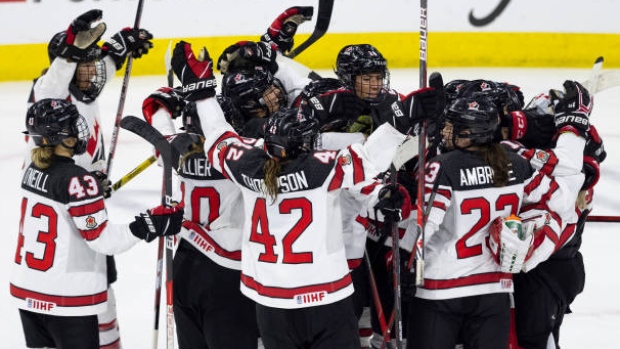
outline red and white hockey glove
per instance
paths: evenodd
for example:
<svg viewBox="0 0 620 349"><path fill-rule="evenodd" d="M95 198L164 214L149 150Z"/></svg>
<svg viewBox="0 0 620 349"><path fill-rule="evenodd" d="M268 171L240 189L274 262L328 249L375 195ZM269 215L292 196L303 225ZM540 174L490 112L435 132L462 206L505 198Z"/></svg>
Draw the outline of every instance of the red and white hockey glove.
<svg viewBox="0 0 620 349"><path fill-rule="evenodd" d="M183 41L176 43L171 61L173 71L182 84L182 93L187 101L194 101L215 96L216 92L217 81L213 74L213 63L206 48L201 49L198 56L195 56L190 43Z"/></svg>
<svg viewBox="0 0 620 349"><path fill-rule="evenodd" d="M526 230L521 226L516 229L506 224L506 219L499 217L492 222L490 227L489 248L495 260L500 266L501 271L507 273L520 273L532 242L532 234ZM521 225L521 221L515 224Z"/></svg>
<svg viewBox="0 0 620 349"><path fill-rule="evenodd" d="M277 47L277 50L285 54L291 50L294 44L294 36L299 25L306 21L311 21L313 14L313 7L309 6L305 7L291 7L282 13L273 21L265 34L261 37L261 41Z"/></svg>

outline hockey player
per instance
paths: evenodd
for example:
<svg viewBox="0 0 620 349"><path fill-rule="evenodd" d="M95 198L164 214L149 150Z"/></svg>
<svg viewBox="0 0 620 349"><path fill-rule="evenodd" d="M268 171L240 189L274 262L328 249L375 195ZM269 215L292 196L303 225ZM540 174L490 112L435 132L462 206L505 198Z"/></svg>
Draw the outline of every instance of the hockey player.
<svg viewBox="0 0 620 349"><path fill-rule="evenodd" d="M161 88L146 98L143 104L143 112L145 119L162 133L169 136L174 152L173 158L178 159L179 192L182 197L181 205L185 208L185 219L180 235L180 240L174 258L174 311L179 348L239 348L256 349L258 332L254 302L242 295L239 286L241 263L241 231L245 218L238 208L244 205L238 188L221 173L215 170L205 156L203 145L204 138L193 100L187 103L174 89ZM173 119L182 118L184 132L175 134ZM213 89L203 97L213 97L215 90Z"/></svg>
<svg viewBox="0 0 620 349"><path fill-rule="evenodd" d="M358 346L356 321L350 298L352 287L343 247L340 212L338 201L340 189L348 188L362 199L367 193L361 189L390 162L396 147L406 137L387 125L377 129L364 145L355 144L340 152L330 151L313 151L318 124L303 111L280 111L270 118L266 128L265 150L247 146L226 122L216 101L211 98L196 101L198 112L205 136L205 150L215 169L222 172L240 188L244 197L245 220L242 252L242 292L257 302L257 316L263 342L267 348L280 348L313 344L318 348L354 348ZM183 49L180 42L173 53L173 69L184 85L202 81L201 68L211 62L197 62L192 53Z"/></svg>
<svg viewBox="0 0 620 349"><path fill-rule="evenodd" d="M100 47L96 44L107 29L105 23L101 22L102 10L90 10L79 16L69 25L68 29L55 34L48 44L48 53L50 60L50 67L35 81L30 98L30 103L47 98L57 98L69 100L86 119L91 135L85 153L74 156L77 164L94 173L104 186L104 195L107 199L111 194L111 183L105 172L105 149L98 98L103 89L117 70L121 69L127 55L131 54L133 58L138 58L147 53L152 46L152 35L144 29L124 29L116 33ZM100 315L102 346L121 347L115 306L113 289L110 288L109 311ZM115 282L117 276L114 258L109 256L108 263L109 284ZM30 141L30 148L34 148L34 143ZM29 163L29 155L24 163Z"/></svg>
<svg viewBox="0 0 620 349"><path fill-rule="evenodd" d="M112 224L108 219L101 185L94 175L75 163L72 156L84 154L90 137L87 124L74 105L62 99L44 99L32 104L26 116L26 131L37 147L32 150L32 162L25 171L22 182L23 197L20 224L10 289L13 299L20 311L27 348L100 348L98 315L108 310L108 284L106 274L106 256L125 251L141 240L149 242L159 237L179 233L184 209L177 207L171 208L160 206L140 214L131 224Z"/></svg>
<svg viewBox="0 0 620 349"><path fill-rule="evenodd" d="M515 154L508 153L498 144L492 142L499 120L497 109L489 100L460 98L455 100L446 108L445 117L446 121L442 131L443 139L450 151L437 157L428 164L426 181L432 185L437 183L436 194L425 230L425 255L424 286L417 289L416 297L410 301L407 348L453 348L458 342L460 333L465 347L488 348L507 348L510 310L511 274L504 273L495 261L491 251L484 246L490 224L495 218L518 213L526 181L533 172L526 160ZM475 173L480 175L470 177L466 173Z"/></svg>

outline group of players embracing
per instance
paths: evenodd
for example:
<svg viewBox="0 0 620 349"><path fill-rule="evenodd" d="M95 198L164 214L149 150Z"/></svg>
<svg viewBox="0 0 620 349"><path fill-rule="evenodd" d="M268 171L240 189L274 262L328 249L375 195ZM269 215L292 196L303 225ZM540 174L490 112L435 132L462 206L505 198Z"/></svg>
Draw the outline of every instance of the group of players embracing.
<svg viewBox="0 0 620 349"><path fill-rule="evenodd" d="M179 348L332 348L391 347L392 322L385 322L396 301L402 301L402 328L407 348L559 348L559 327L575 296L584 289L584 266L578 249L605 151L590 118L594 99L580 83L567 79L562 90L552 89L533 98L526 106L519 86L491 80L454 80L445 84L436 73L429 86L406 94L391 89L387 59L371 44L349 44L337 52L335 78L302 73L288 57L298 26L312 18L312 7L291 7L278 16L260 40L232 43L214 62L205 47L196 52L187 41L175 43L170 66L182 85L156 88L142 103L144 119L170 140L177 177L174 207L160 206L138 215L131 224L111 224L103 200L111 195L102 163L105 159L97 98L114 71L122 68L128 54L137 59L152 48L152 35L145 29L122 29L101 46L97 44L105 30L100 10L91 10L76 18L66 31L56 34L49 44L50 66L35 82L25 123L32 150L24 170L22 216L10 291L19 309L28 348L121 348L111 285L116 278L112 255L126 250L138 241L176 234L173 306ZM416 141L422 127L426 127L424 203L418 205L418 153L403 154L404 144ZM425 252L422 284L416 285L416 268L407 268L417 246ZM417 232L417 207L425 207L423 239ZM400 267L400 293L395 298L393 268ZM391 233L398 232L399 260L395 259ZM360 328L371 326L373 333L360 336ZM392 167L395 156L409 160ZM222 76L214 76L214 63Z"/></svg>

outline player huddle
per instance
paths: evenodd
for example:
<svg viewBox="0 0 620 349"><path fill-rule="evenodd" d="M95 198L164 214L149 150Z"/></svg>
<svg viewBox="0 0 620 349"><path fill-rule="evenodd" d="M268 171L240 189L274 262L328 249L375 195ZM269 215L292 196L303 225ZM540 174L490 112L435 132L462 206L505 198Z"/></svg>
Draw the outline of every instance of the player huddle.
<svg viewBox="0 0 620 349"><path fill-rule="evenodd" d="M214 63L205 47L196 53L187 41L175 43L170 67L182 85L158 87L142 102L144 120L169 139L176 176L173 205L163 204L140 214L129 225L109 222L104 199L112 195L104 167L105 155L97 99L109 78L123 66L129 54L136 59L150 51L152 35L144 29L122 29L101 46L97 45L105 31L100 10L91 10L76 18L66 30L55 35L49 45L50 67L35 81L25 122L31 149L24 170L22 212L10 292L20 312L28 348L121 348L111 283L117 278L112 255L127 250L139 241L175 235L177 246L172 264L174 321L179 348L333 348L392 347L406 338L406 348L559 348L559 328L571 302L583 289L584 270L579 247L600 165L607 153L590 119L594 99L580 83L568 79L561 90L552 89L526 104L518 85L481 79L443 82L440 74L432 74L428 87L404 94L390 88L387 61L372 44L349 44L337 52L335 78L299 74L287 57L298 26L312 18L312 8L294 7L279 15L259 41L243 41L230 45ZM414 146L424 126L427 148L421 158ZM417 175L419 163L424 164L424 179ZM213 73L215 63L222 76ZM424 234L415 229L422 223Z"/></svg>

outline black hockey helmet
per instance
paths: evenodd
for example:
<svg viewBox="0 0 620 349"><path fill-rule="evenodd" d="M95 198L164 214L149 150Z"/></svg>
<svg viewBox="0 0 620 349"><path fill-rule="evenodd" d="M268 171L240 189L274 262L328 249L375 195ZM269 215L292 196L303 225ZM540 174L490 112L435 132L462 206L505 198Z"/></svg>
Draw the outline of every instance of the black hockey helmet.
<svg viewBox="0 0 620 349"><path fill-rule="evenodd" d="M444 113L446 121L451 123L453 127L453 138L466 133L465 138L469 138L473 144L478 145L487 144L493 141L495 132L499 124L499 115L497 109L491 100L484 98L472 98L467 97L456 99L450 104L446 108Z"/></svg>
<svg viewBox="0 0 620 349"><path fill-rule="evenodd" d="M486 97L492 101L500 112L504 110L505 107L508 112L510 112L524 109L524 97L518 86L506 83L490 81L490 80L477 79L475 80L464 82L458 89L457 97L466 97L477 98Z"/></svg>
<svg viewBox="0 0 620 349"><path fill-rule="evenodd" d="M27 111L25 123L27 131L25 133L31 137L36 145L41 147L61 145L62 140L72 137L77 138L77 142L73 149L75 155L83 154L86 150L90 134L86 120L79 113L74 105L67 101L62 99L43 99L34 103Z"/></svg>
<svg viewBox="0 0 620 349"><path fill-rule="evenodd" d="M461 79L457 79L449 82L445 84L444 88L444 92L447 98L448 105L457 98L462 96L461 90L462 90L464 86L470 82L470 80Z"/></svg>
<svg viewBox="0 0 620 349"><path fill-rule="evenodd" d="M275 78L268 70L257 67L254 69L248 69L225 74L222 83L222 96L230 98L234 105L246 119L257 117L261 110L265 112L268 117L270 112L265 100L264 99L264 94L269 88L273 86L280 90L282 98L280 105L286 105L286 92L279 80Z"/></svg>
<svg viewBox="0 0 620 349"><path fill-rule="evenodd" d="M265 134L264 138L266 151L273 157L282 158L294 158L303 153L312 151L315 147L317 139L319 127L319 122L299 109L289 108L284 108L279 110L269 117L265 129Z"/></svg>
<svg viewBox="0 0 620 349"><path fill-rule="evenodd" d="M84 50L86 51L83 61L79 62L72 80L69 85L69 89L72 95L82 102L89 103L95 100L101 92L107 80L106 62L102 59L102 53L101 48L95 43ZM62 31L54 35L48 44L48 54L50 65L59 55L59 49L63 47L63 43L66 39L66 31Z"/></svg>
<svg viewBox="0 0 620 349"><path fill-rule="evenodd" d="M348 45L342 48L338 54L336 64L336 74L349 88L354 89L356 77L361 74L372 73L379 73L383 74L383 89L389 89L389 71L387 67L387 62L383 55L373 46L369 44L356 44L354 45Z"/></svg>

